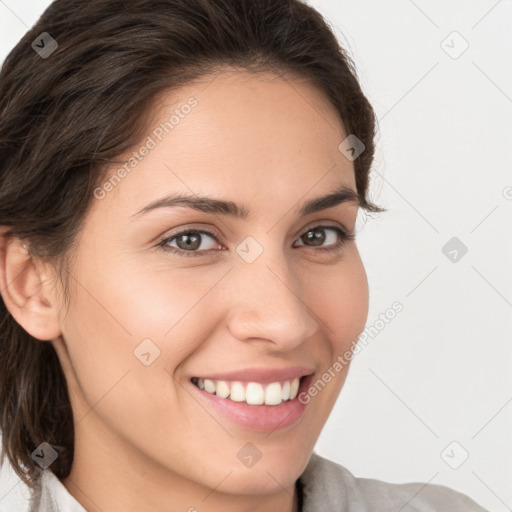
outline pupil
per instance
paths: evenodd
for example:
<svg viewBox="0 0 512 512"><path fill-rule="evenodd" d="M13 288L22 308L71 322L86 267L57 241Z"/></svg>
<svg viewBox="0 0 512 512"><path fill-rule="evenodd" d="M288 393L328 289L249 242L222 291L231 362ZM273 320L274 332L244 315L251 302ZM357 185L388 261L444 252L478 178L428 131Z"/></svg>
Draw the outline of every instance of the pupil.
<svg viewBox="0 0 512 512"><path fill-rule="evenodd" d="M200 235L198 234L184 234L179 237L177 241L178 246L183 249L197 249L200 245ZM184 242L182 247L181 245L183 240L185 240L185 244Z"/></svg>
<svg viewBox="0 0 512 512"><path fill-rule="evenodd" d="M310 230L303 236L307 239L305 241L303 237L303 242L310 241L308 242L313 242L313 245L322 245L325 239L325 233L321 230Z"/></svg>

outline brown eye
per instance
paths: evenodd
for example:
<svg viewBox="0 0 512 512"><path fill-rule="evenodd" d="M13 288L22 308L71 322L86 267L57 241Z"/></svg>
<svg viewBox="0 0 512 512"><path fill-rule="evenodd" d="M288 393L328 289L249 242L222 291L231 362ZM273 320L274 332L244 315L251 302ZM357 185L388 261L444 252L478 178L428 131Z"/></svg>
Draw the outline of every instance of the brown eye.
<svg viewBox="0 0 512 512"><path fill-rule="evenodd" d="M194 250L199 248L201 244L202 239L200 234L190 234L182 234L177 237L175 237L177 245L180 249L189 250Z"/></svg>
<svg viewBox="0 0 512 512"><path fill-rule="evenodd" d="M319 246L323 245L324 241L326 238L325 231L319 228L315 228L308 231L303 235L302 234L301 239L304 243L308 243L315 246Z"/></svg>
<svg viewBox="0 0 512 512"><path fill-rule="evenodd" d="M317 226L307 230L299 239L303 242L301 245L312 247L314 250L323 251L338 250L349 240L355 239L354 235L344 230L337 226Z"/></svg>
<svg viewBox="0 0 512 512"><path fill-rule="evenodd" d="M161 246L164 250L183 256L198 256L202 253L207 252L219 245L214 234L209 232L210 231L195 229L189 229L165 238L157 245ZM208 238L216 242L214 243L210 243L210 247L208 247ZM177 245L170 245L174 243Z"/></svg>
<svg viewBox="0 0 512 512"><path fill-rule="evenodd" d="M219 243L215 234L207 230L197 229L187 229L162 239L158 244L165 251L182 256L201 256L215 249L219 250ZM339 251L346 242L355 239L354 235L337 226L317 226L307 230L299 239L302 243L296 247L306 246L320 252ZM215 243L210 242L210 247L208 247L208 238Z"/></svg>

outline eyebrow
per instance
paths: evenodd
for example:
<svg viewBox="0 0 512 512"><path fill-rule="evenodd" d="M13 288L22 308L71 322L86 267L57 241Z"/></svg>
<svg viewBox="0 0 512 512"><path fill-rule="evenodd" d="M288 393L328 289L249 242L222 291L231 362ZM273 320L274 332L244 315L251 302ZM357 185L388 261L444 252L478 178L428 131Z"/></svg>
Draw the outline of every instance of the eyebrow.
<svg viewBox="0 0 512 512"><path fill-rule="evenodd" d="M183 194L175 194L153 201L137 212L132 216L140 216L156 209L181 206L208 213L224 215L245 219L249 216L249 209L245 206L232 201L216 199L204 196L191 195ZM353 203L359 206L363 205L359 196L353 189L341 184L332 192L326 195L315 198L304 203L301 207L299 211L300 216L304 216L345 203Z"/></svg>

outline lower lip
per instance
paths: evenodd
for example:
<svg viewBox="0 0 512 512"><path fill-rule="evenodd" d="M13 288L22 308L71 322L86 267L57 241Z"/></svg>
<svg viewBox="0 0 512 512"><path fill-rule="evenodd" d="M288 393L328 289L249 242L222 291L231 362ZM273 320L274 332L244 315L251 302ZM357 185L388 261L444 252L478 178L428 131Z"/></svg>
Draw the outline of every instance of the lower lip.
<svg viewBox="0 0 512 512"><path fill-rule="evenodd" d="M293 400L288 400L278 405L250 405L244 402L236 402L229 399L224 399L199 388L190 381L190 384L196 393L212 408L234 423L253 431L267 432L285 428L294 425L302 416L305 410L307 404L301 403L298 399L301 392L307 390L312 380L312 374L302 379L297 395Z"/></svg>

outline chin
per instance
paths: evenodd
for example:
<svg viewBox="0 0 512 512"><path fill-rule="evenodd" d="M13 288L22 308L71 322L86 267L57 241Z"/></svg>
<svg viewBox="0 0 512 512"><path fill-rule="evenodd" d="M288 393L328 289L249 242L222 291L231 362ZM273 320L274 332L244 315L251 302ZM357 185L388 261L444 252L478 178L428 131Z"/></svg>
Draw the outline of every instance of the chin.
<svg viewBox="0 0 512 512"><path fill-rule="evenodd" d="M303 471L290 463L291 466L275 468L271 471L268 468L255 466L249 469L238 469L229 475L225 482L217 489L222 492L239 495L246 495L269 494L281 492L285 489L292 487Z"/></svg>

